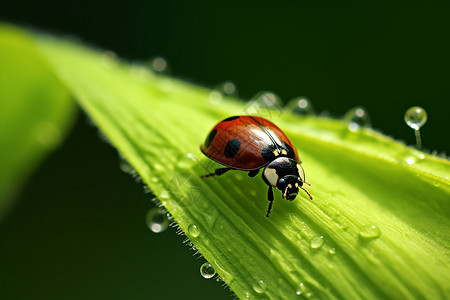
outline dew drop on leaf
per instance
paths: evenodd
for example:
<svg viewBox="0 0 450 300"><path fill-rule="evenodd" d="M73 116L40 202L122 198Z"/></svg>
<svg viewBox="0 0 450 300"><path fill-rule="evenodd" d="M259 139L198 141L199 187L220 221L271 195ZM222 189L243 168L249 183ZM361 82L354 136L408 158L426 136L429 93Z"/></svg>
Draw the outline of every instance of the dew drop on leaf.
<svg viewBox="0 0 450 300"><path fill-rule="evenodd" d="M277 113L282 114L282 109L281 100L279 96L278 96L272 92L268 91L260 91L248 102L246 106L243 110L245 113L250 115L255 114L270 119L273 113Z"/></svg>
<svg viewBox="0 0 450 300"><path fill-rule="evenodd" d="M405 112L404 119L405 121L408 126L415 130L418 130L426 123L427 119L427 114L425 110L421 107L417 106L414 106L410 108Z"/></svg>
<svg viewBox="0 0 450 300"><path fill-rule="evenodd" d="M345 114L344 119L348 122L348 126L349 130L353 131L357 131L360 127L366 127L370 126L371 123L369 114L367 112L364 108L360 107L356 107L352 109L351 109Z"/></svg>
<svg viewBox="0 0 450 300"><path fill-rule="evenodd" d="M190 224L188 227L188 233L190 233L194 238L199 236L200 235L200 231L196 224Z"/></svg>
<svg viewBox="0 0 450 300"><path fill-rule="evenodd" d="M168 63L166 59L162 57L155 57L150 60L150 66L152 70L156 73L168 73L169 69L169 67Z"/></svg>
<svg viewBox="0 0 450 300"><path fill-rule="evenodd" d="M155 233L159 233L163 232L168 228L169 222L167 215L167 213L161 208L152 208L147 212L146 217L146 223L150 230Z"/></svg>
<svg viewBox="0 0 450 300"><path fill-rule="evenodd" d="M312 238L310 242L310 247L313 249L317 249L321 247L324 243L324 241L323 236L319 236Z"/></svg>
<svg viewBox="0 0 450 300"><path fill-rule="evenodd" d="M262 280L260 280L254 284L253 287L254 291L261 294L262 292L263 294L266 288L266 283Z"/></svg>
<svg viewBox="0 0 450 300"><path fill-rule="evenodd" d="M422 148L422 144L420 132L420 128L426 123L427 119L427 114L425 110L421 107L417 106L412 106L414 107L411 107L405 112L404 119L407 125L413 129L415 134L417 148L421 149Z"/></svg>
<svg viewBox="0 0 450 300"><path fill-rule="evenodd" d="M238 95L238 91L236 86L233 82L229 81L225 81L217 85L215 89L217 91L222 95L225 96L237 97Z"/></svg>
<svg viewBox="0 0 450 300"><path fill-rule="evenodd" d="M210 92L209 96L209 100L211 104L215 105L219 104L222 100L222 94L219 92L215 90L214 90Z"/></svg>
<svg viewBox="0 0 450 300"><path fill-rule="evenodd" d="M292 113L301 115L312 114L314 113L314 109L309 99L305 97L296 97L288 102L287 106L286 104L286 109L292 112Z"/></svg>
<svg viewBox="0 0 450 300"><path fill-rule="evenodd" d="M374 225L366 225L362 227L360 232L359 234L362 238L367 239L372 239L377 238L379 237L381 232L379 228Z"/></svg>
<svg viewBox="0 0 450 300"><path fill-rule="evenodd" d="M177 166L183 169L190 169L197 163L197 159L195 155L191 153L187 153L187 154L180 157L177 162Z"/></svg>
<svg viewBox="0 0 450 300"><path fill-rule="evenodd" d="M200 268L200 272L203 278L208 279L213 278L216 273L216 272L213 267L209 262L205 262Z"/></svg>

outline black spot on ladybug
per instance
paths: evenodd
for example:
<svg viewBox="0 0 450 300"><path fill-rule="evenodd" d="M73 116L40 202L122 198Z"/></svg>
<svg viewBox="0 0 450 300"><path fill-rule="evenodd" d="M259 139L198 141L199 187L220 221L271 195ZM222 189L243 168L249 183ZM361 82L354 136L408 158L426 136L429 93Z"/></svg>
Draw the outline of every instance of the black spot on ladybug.
<svg viewBox="0 0 450 300"><path fill-rule="evenodd" d="M261 151L261 155L262 155L266 162L270 162L274 160L276 157L273 151L277 149L275 146L275 145L272 144L266 147Z"/></svg>
<svg viewBox="0 0 450 300"><path fill-rule="evenodd" d="M239 118L239 116L232 116L234 117L230 117L222 121L223 122L227 122L232 121Z"/></svg>
<svg viewBox="0 0 450 300"><path fill-rule="evenodd" d="M208 148L215 136L217 132L217 130L215 129L211 131L206 140L204 146L206 148Z"/></svg>
<svg viewBox="0 0 450 300"><path fill-rule="evenodd" d="M240 147L241 143L238 139L231 139L231 140L227 142L224 152L224 154L227 158L231 158L235 156L237 153Z"/></svg>

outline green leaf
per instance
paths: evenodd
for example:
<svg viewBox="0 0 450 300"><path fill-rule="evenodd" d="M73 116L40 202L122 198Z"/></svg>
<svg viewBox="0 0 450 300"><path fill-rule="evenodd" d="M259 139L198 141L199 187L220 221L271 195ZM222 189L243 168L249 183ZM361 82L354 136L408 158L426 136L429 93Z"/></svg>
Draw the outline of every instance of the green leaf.
<svg viewBox="0 0 450 300"><path fill-rule="evenodd" d="M417 151L369 129L349 130L345 122L311 116L298 116L260 108L258 112L238 100L227 98L210 100L211 90L153 73L147 68L114 60L110 53L91 50L71 42L36 35L35 42L39 50L52 66L57 75L111 142L135 169L201 253L213 266L220 276L240 298L255 298L290 299L299 296L313 299L444 299L450 297L449 248L450 185L448 179L450 165L448 161ZM284 201L277 190L271 218L264 217L267 206L267 186L258 178L252 179L242 172L229 172L219 178L200 179L200 175L211 172L218 166L200 154L199 146L213 126L224 117L257 112L266 115L287 133L299 151L313 200L302 194L293 202Z"/></svg>
<svg viewBox="0 0 450 300"><path fill-rule="evenodd" d="M0 28L0 151L0 217L9 206L18 187L42 159L49 152L59 145L73 120L75 109L74 102L66 88L62 86L27 34L12 27L5 26Z"/></svg>

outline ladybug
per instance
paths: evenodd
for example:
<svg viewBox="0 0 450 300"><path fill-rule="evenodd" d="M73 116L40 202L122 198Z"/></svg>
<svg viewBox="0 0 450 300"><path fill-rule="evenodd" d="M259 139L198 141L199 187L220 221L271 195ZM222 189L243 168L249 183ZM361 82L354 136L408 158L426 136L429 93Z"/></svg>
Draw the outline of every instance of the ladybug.
<svg viewBox="0 0 450 300"><path fill-rule="evenodd" d="M200 148L204 155L227 167L216 169L214 173L203 175L202 178L221 175L230 170L237 170L248 171L248 176L255 177L263 167L262 177L265 183L269 186L268 195L269 204L266 217L270 214L274 200L272 187L278 188L283 194L283 198L291 201L295 199L300 189L304 190L312 200L311 196L303 186L305 182L305 174L301 165L301 161L294 146L287 136L273 123L263 118L254 116L234 116L223 120L213 128Z"/></svg>

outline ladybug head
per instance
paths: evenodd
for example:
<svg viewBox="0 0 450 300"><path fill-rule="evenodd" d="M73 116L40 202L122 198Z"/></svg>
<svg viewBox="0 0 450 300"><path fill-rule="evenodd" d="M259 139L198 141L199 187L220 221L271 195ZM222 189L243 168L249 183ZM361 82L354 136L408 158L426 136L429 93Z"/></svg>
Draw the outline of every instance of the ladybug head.
<svg viewBox="0 0 450 300"><path fill-rule="evenodd" d="M277 187L277 188L283 192L283 198L292 201L295 199L299 191L299 187L301 187L303 183L299 177L295 175L287 175L282 178L278 180Z"/></svg>
<svg viewBox="0 0 450 300"><path fill-rule="evenodd" d="M263 173L263 178L266 183L267 184L277 188L283 193L283 198L292 201L295 199L299 191L299 189L303 189L308 195L312 199L311 195L303 187L303 183L309 184L305 182L305 175L303 169L299 163L292 158L282 157L278 157L266 166Z"/></svg>

